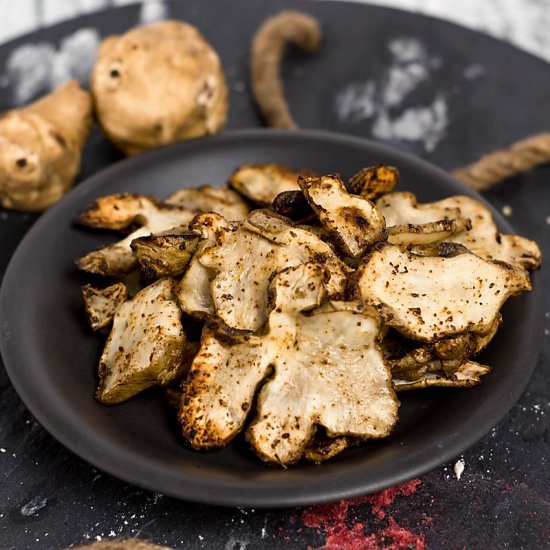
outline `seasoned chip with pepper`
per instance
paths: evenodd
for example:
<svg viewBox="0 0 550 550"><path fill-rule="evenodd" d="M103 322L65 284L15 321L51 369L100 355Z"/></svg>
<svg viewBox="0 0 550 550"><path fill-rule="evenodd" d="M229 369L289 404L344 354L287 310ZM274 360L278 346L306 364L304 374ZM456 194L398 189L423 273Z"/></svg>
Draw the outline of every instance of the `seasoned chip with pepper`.
<svg viewBox="0 0 550 550"><path fill-rule="evenodd" d="M194 361L182 399L180 414L184 435L192 446L199 449L223 446L242 430L257 391L262 383L257 402L257 415L245 434L254 451L266 462L284 466L294 463L302 457L315 435L315 425L323 426L330 437L349 436L362 440L387 436L397 421L398 403L392 388L390 372L378 345L380 326L375 313L361 308L357 303L325 301L325 283L328 275L319 264L304 264L286 270L275 277L271 285L272 307L265 333L253 335L211 325L205 331L199 352Z"/></svg>
<svg viewBox="0 0 550 550"><path fill-rule="evenodd" d="M100 382L95 397L104 404L120 403L136 395L143 390L154 385L166 385L182 374L186 339L181 320L181 312L175 300L173 279L166 278L159 280L142 290L131 300L122 304L115 314L112 329L99 363Z"/></svg>
<svg viewBox="0 0 550 550"><path fill-rule="evenodd" d="M329 175L318 178L299 178L298 182L307 200L317 215L320 222L336 245L345 255L356 258L362 255L368 247L378 242L386 240L385 221L383 216L373 203L366 199L352 195L347 191L343 183L337 175Z"/></svg>
<svg viewBox="0 0 550 550"><path fill-rule="evenodd" d="M80 214L78 220L81 224L96 228L119 230L128 228L137 223L140 227L122 240L87 254L77 260L77 265L81 270L100 275L119 275L130 272L137 266L138 262L131 248L131 243L139 237L185 226L192 220L196 213L185 208L167 204L152 198L141 195L121 194L116 194L97 199Z"/></svg>
<svg viewBox="0 0 550 550"><path fill-rule="evenodd" d="M384 323L410 338L425 342L434 342L443 338L467 332L485 334L490 330L499 314L499 310L508 298L531 288L529 277L523 269L516 268L504 263L485 260L471 253L464 247L447 243L440 246L440 254L436 256L418 256L392 245L381 246L366 258L355 275L355 285L356 297L375 307L379 312Z"/></svg>
<svg viewBox="0 0 550 550"><path fill-rule="evenodd" d="M126 285L122 283L117 283L102 289L95 288L88 284L82 288L82 292L89 324L93 330L98 330L109 325L118 309L128 298L128 291Z"/></svg>

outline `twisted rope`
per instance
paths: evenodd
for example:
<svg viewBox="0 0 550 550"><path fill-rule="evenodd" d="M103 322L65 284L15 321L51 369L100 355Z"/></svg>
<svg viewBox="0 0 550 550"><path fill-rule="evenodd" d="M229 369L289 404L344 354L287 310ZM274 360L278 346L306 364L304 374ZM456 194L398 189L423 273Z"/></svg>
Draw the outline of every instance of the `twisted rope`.
<svg viewBox="0 0 550 550"><path fill-rule="evenodd" d="M550 133L541 133L515 143L508 148L487 154L477 161L465 167L452 171L453 176L477 191L484 191L508 178L528 171L540 165L550 163Z"/></svg>
<svg viewBox="0 0 550 550"><path fill-rule="evenodd" d="M286 44L293 43L303 51L307 53L313 52L319 47L321 39L321 32L319 24L316 19L308 15L295 11L285 11L266 20L260 27L253 38L252 45L251 67L252 73L252 90L257 104L268 127L296 129L297 125L290 113L289 107L284 95L284 88L280 72L281 64Z"/></svg>

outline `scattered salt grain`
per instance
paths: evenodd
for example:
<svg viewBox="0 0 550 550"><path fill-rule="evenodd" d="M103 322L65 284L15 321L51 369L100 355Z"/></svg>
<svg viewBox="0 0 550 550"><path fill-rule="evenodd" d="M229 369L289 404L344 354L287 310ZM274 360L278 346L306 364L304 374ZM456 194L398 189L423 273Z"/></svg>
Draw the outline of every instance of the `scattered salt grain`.
<svg viewBox="0 0 550 550"><path fill-rule="evenodd" d="M509 216L508 217L512 215L512 207L508 205L504 205L502 208L502 212L505 216Z"/></svg>
<svg viewBox="0 0 550 550"><path fill-rule="evenodd" d="M455 464L453 469L457 480L460 480L465 468L465 463L464 459L459 459Z"/></svg>
<svg viewBox="0 0 550 550"><path fill-rule="evenodd" d="M0 448L0 452L2 453L6 453L6 449L4 448Z"/></svg>

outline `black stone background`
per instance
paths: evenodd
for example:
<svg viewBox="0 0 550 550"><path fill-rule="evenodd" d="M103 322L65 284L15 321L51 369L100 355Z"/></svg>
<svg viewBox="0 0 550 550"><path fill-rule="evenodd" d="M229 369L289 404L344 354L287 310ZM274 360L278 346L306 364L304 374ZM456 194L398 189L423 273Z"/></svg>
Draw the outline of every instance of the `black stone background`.
<svg viewBox="0 0 550 550"><path fill-rule="evenodd" d="M291 50L285 68L286 89L297 121L302 127L328 129L369 138L372 122L344 123L337 119L333 106L336 93L346 83L379 77L388 63L387 41L396 37L416 37L443 62L430 82L408 97L403 107L426 104L440 91L449 104L449 124L444 138L431 153L415 143L392 143L447 169L465 164L485 152L548 128L550 121L550 69L546 63L501 42L438 20L382 8L336 2L194 0L170 4L170 16L196 24L220 53L231 87L231 108L228 129L261 126L249 92L247 63L250 37L265 17L289 6L315 14L324 26L324 48L309 59ZM300 509L270 510L228 509L179 501L133 487L98 471L62 447L33 419L14 391L2 367L0 377L0 549L57 548L102 538L137 536L177 548L299 548L323 546L325 531L304 527ZM550 476L548 471L550 414L550 337L546 334L539 364L527 391L508 415L484 439L464 454L465 470L459 482L453 475L451 462L423 476L417 492L397 498L387 511L401 526L424 536L428 548L550 548ZM549 254L550 167L544 167L504 183L485 195L497 208L512 207L510 221L518 233L536 239L545 253ZM29 41L57 41L81 27L97 27L103 35L124 31L138 22L138 7L130 6L54 26L0 47L0 75L10 49ZM14 250L36 216L0 211L0 271L2 275ZM120 157L96 129L85 150L81 180ZM374 517L370 503L351 507L349 522L362 522L367 533L378 533L388 522ZM463 70L474 63L484 67L484 73L476 80L465 80ZM0 95L0 111L13 106L9 87ZM35 514L22 515L21 507L31 508L37 503ZM540 282L548 289L548 272L544 268ZM546 333L550 327L547 313Z"/></svg>

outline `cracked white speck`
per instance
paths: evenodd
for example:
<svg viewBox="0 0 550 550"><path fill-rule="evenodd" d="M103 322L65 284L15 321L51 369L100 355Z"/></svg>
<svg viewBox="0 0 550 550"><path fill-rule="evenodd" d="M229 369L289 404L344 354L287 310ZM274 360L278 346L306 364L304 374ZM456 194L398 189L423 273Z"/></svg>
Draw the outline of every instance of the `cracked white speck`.
<svg viewBox="0 0 550 550"><path fill-rule="evenodd" d="M453 470L457 480L460 480L465 468L465 460L463 459L459 459L455 464Z"/></svg>
<svg viewBox="0 0 550 550"><path fill-rule="evenodd" d="M21 507L20 511L23 516L31 516L35 514L40 510L47 506L48 498L40 496L36 496L28 502L25 505Z"/></svg>

